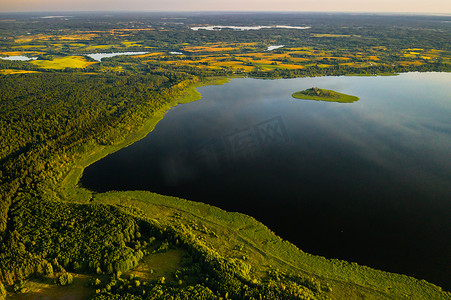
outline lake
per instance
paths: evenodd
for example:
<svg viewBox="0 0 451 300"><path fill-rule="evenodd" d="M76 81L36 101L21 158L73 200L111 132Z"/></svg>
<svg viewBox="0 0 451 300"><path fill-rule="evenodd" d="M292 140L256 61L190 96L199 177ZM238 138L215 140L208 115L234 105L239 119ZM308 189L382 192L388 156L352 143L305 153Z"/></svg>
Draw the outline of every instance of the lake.
<svg viewBox="0 0 451 300"><path fill-rule="evenodd" d="M306 26L292 26L284 25L262 26L229 26L219 25L215 25L213 26L209 26L191 27L192 30L196 31L201 30L216 31L220 31L223 29L228 29L242 31L254 30L267 29L295 29L300 30L309 29L312 27Z"/></svg>
<svg viewBox="0 0 451 300"><path fill-rule="evenodd" d="M95 60L100 62L103 58L108 58L123 55L141 55L149 53L147 52L116 52L112 53L102 53L84 54L87 56Z"/></svg>
<svg viewBox="0 0 451 300"><path fill-rule="evenodd" d="M31 58L26 56L18 55L16 56L12 56L0 57L0 59L6 60L17 61L24 61L35 60L38 58L36 57L31 57Z"/></svg>
<svg viewBox="0 0 451 300"><path fill-rule="evenodd" d="M81 182L84 187L101 192L112 190L146 190L204 202L231 211L238 211L252 216L306 252L332 258L344 259L388 271L398 272L430 281L450 290L451 239L451 73L406 73L398 76L301 78L277 80L235 79L223 86L208 86L197 89L204 95L201 100L172 108L147 137L97 162L85 169ZM356 103L336 103L294 99L291 94L314 86L360 97Z"/></svg>

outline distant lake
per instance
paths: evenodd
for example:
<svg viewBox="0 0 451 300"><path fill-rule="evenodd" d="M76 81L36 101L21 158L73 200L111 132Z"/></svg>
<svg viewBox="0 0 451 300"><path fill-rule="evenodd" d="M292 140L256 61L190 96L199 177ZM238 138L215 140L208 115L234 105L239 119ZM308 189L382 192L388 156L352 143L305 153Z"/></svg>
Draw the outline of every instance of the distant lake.
<svg viewBox="0 0 451 300"><path fill-rule="evenodd" d="M219 31L223 29L227 29L243 31L253 30L268 29L298 29L300 30L309 29L312 27L306 26L288 26L284 25L264 26L229 26L219 25L215 25L213 26L209 26L191 27L191 29L195 31L202 30L215 31Z"/></svg>
<svg viewBox="0 0 451 300"><path fill-rule="evenodd" d="M275 46L269 46L266 51L270 51L278 49L283 47L286 45L277 45Z"/></svg>
<svg viewBox="0 0 451 300"><path fill-rule="evenodd" d="M203 96L201 100L173 108L147 137L93 164L86 169L81 180L83 186L99 192L111 190L146 190L203 202L231 211L237 211L253 216L278 234L308 253L353 261L376 268L415 276L451 289L451 92L451 73L408 73L389 77L327 77L274 80L236 79L225 85L198 88ZM358 102L346 104L293 99L291 94L314 86L360 97Z"/></svg>
<svg viewBox="0 0 451 300"><path fill-rule="evenodd" d="M17 61L24 61L35 60L38 58L36 57L30 57L18 55L19 56L14 56L0 57L0 59L6 60Z"/></svg>
<svg viewBox="0 0 451 300"><path fill-rule="evenodd" d="M102 53L84 54L87 56L97 61L101 61L103 58L107 58L116 56L125 55L142 55L147 53L149 52L115 52L113 53Z"/></svg>

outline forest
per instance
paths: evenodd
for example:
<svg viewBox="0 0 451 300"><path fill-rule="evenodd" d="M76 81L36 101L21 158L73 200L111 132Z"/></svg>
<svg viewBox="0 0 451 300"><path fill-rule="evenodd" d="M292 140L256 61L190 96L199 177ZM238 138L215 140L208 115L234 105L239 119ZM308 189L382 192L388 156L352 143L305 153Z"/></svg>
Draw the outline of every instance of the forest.
<svg viewBox="0 0 451 300"><path fill-rule="evenodd" d="M352 263L321 258L303 252L288 242L283 241L262 224L252 218L180 199L142 192L96 194L78 187L77 179L85 166L147 134L171 106L198 99L194 88L200 85L217 84L231 77L281 78L334 75L368 75L418 71L451 71L451 24L446 16L406 16L400 17L356 15L350 23L348 15L294 14L114 14L107 16L76 14L70 17L46 19L43 15L21 14L0 14L0 164L0 299L21 294L34 295L32 283L41 282L62 289L78 280L80 273L87 276L86 288L93 299L272 299L408 298L429 299L451 298L451 294L431 283L402 275L382 272ZM182 252L175 271L165 277L149 272L148 277L135 275L133 270L145 263L146 258L172 251ZM192 26L213 25L275 25L310 26L303 30L278 28L242 31L230 30L191 30ZM110 57L97 62L86 53L141 51L147 54ZM37 59L26 61L6 60L12 55ZM285 45L279 49L267 51L270 45ZM254 232L238 229L238 224L244 228L256 228ZM288 264L285 258L292 258L297 265Z"/></svg>

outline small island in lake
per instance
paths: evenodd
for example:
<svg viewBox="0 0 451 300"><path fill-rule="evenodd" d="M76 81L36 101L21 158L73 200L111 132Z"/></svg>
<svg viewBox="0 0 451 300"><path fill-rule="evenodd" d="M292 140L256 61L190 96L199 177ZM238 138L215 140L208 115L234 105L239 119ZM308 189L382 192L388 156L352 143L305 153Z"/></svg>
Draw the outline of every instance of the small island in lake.
<svg viewBox="0 0 451 300"><path fill-rule="evenodd" d="M322 89L315 87L301 91L293 93L292 96L293 98L310 100L323 101L333 102L346 103L351 103L359 100L358 97L341 93L331 90Z"/></svg>

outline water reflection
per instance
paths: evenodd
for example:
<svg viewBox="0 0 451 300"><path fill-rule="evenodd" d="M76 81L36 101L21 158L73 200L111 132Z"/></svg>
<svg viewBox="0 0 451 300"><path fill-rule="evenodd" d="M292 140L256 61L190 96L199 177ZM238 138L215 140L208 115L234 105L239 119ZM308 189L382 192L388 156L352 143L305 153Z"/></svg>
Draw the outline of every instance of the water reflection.
<svg viewBox="0 0 451 300"><path fill-rule="evenodd" d="M95 60L100 62L103 58L108 58L123 55L141 55L149 53L147 52L115 52L111 53L99 53L87 54L85 55Z"/></svg>

